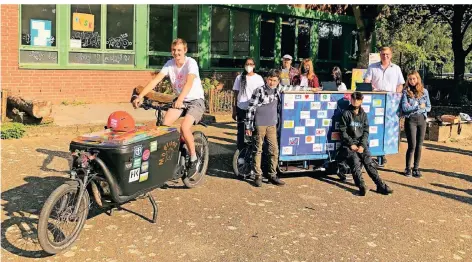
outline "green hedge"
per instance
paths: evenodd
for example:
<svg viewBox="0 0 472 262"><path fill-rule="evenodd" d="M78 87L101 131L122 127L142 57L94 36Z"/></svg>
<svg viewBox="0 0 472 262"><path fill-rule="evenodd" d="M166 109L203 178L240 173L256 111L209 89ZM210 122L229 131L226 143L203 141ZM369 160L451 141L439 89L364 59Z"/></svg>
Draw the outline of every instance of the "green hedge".
<svg viewBox="0 0 472 262"><path fill-rule="evenodd" d="M2 123L1 130L1 139L18 139L24 136L25 132L26 132L25 127L24 125L20 123L8 122L6 123Z"/></svg>

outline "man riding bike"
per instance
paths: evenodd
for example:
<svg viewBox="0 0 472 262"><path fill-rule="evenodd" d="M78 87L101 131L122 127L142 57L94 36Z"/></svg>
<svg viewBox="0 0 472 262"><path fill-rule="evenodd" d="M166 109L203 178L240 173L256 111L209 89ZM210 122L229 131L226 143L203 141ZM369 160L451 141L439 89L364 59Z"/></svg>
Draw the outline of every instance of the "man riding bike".
<svg viewBox="0 0 472 262"><path fill-rule="evenodd" d="M174 103L172 108L168 110L164 117L163 125L170 126L182 115L184 104L187 111L180 128L181 133L190 152L190 161L188 165L188 171L191 176L195 174L197 169L197 157L195 147L194 138L191 129L192 126L200 121L205 110L204 93L199 74L199 70L197 62L192 58L185 55L187 52L187 44L185 40L178 38L171 42L171 51L173 59L167 61L165 65L155 77L147 84L139 95L132 102L134 108L138 108L143 101L143 97L148 93L167 76L169 76L173 89L174 93L178 96Z"/></svg>

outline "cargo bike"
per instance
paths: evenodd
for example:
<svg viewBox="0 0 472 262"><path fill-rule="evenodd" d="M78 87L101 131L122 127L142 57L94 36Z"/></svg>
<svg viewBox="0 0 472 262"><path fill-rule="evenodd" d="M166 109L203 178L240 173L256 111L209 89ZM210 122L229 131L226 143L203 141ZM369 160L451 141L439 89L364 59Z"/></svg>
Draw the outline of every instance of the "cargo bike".
<svg viewBox="0 0 472 262"><path fill-rule="evenodd" d="M285 86L281 88L281 112L278 127L279 161L278 171L279 175L292 173L320 171L326 175L337 174L342 180L346 179L346 174L350 173L348 166L339 154L341 146L341 134L339 128L339 123L342 112L350 106L350 97L353 91L325 91L313 92L299 87ZM362 106L369 118L369 147L371 154L375 159L376 163L380 163L385 155L398 154L400 133L399 122L399 108L401 97L401 93L375 92L361 92L365 95ZM239 178L244 179L248 177L254 178L252 167L253 163L254 141L250 138L246 138L246 145L241 151L237 150L233 157L233 172ZM265 171L265 161L262 161L262 170ZM263 151L263 158L266 157Z"/></svg>
<svg viewBox="0 0 472 262"><path fill-rule="evenodd" d="M181 179L186 187L191 188L197 186L202 183L208 167L209 155L208 139L201 131L194 131L195 142L198 160L196 174L188 174L186 164L189 160L189 154L186 146L176 128L161 126L163 118L162 113L172 106L172 97L162 94L152 92L147 95L141 107L145 109L156 109L157 127L144 125L138 126L131 132L115 132L110 129L80 136L70 142L70 151L73 157L69 180L53 191L44 204L39 217L38 228L38 241L45 252L52 254L56 254L70 247L79 235L85 223L92 203L101 208L112 209L138 198L147 197L151 202L153 209L153 224L157 221L158 206L150 192L162 186L169 180Z"/></svg>

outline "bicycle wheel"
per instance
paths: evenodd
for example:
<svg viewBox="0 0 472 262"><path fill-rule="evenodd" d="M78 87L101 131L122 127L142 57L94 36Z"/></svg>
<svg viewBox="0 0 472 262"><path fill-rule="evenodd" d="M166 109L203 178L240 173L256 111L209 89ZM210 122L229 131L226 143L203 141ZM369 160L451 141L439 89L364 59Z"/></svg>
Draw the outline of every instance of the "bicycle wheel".
<svg viewBox="0 0 472 262"><path fill-rule="evenodd" d="M197 172L194 174L188 175L182 178L183 183L187 188L191 188L195 187L203 182L206 172L208 168L209 156L209 146L208 141L202 132L197 131L193 133L194 136L195 148L197 156ZM186 144L184 147L186 148Z"/></svg>
<svg viewBox="0 0 472 262"><path fill-rule="evenodd" d="M79 235L85 223L88 214L90 201L88 191L84 192L77 214L73 215L74 210L78 199L79 189L78 185L64 184L53 191L46 201L40 213L38 225L38 239L40 244L44 251L50 254L56 254L70 247Z"/></svg>
<svg viewBox="0 0 472 262"><path fill-rule="evenodd" d="M245 146L240 152L238 148L233 157L233 171L236 176L243 179L250 175L251 173L253 162L253 153L250 146Z"/></svg>

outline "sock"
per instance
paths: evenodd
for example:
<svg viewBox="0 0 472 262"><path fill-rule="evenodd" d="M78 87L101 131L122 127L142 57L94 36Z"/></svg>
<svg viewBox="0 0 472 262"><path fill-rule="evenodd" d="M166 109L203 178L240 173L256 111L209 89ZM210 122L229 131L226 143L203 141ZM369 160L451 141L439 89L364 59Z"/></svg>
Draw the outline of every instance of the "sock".
<svg viewBox="0 0 472 262"><path fill-rule="evenodd" d="M198 159L196 155L192 155L190 160L192 161L190 162L193 162L197 160Z"/></svg>

